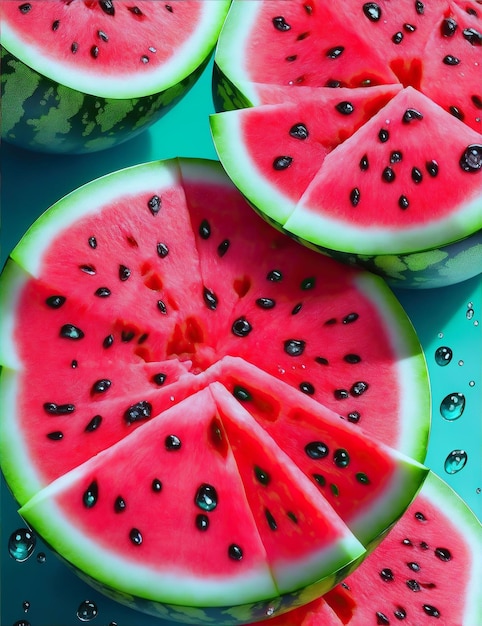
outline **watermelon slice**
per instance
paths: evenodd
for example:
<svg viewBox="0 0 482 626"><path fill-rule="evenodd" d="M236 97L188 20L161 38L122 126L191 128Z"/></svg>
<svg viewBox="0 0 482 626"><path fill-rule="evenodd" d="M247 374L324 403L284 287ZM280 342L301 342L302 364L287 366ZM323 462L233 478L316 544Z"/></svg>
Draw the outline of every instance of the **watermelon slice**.
<svg viewBox="0 0 482 626"><path fill-rule="evenodd" d="M328 626L364 626L368 624L387 625L401 623L423 626L438 623L450 626L481 623L480 591L482 536L482 526L474 514L453 490L434 473L430 473L417 497L383 543L367 559L363 564L342 583L324 596L311 603L286 614L273 618L269 623L275 626L317 626L321 624Z"/></svg>
<svg viewBox="0 0 482 626"><path fill-rule="evenodd" d="M366 3L356 0L343 3L343 18L335 6L317 2L234 0L220 35L215 57L214 88L217 113L211 116L211 128L216 150L227 173L255 209L275 226L309 246L349 264L358 264L383 276L396 287L439 287L479 275L482 264L482 52L482 23L477 2L463 4L442 0L428 4L410 1Z"/></svg>
<svg viewBox="0 0 482 626"><path fill-rule="evenodd" d="M29 2L15 0L0 3L2 92L2 136L4 140L27 148L50 152L79 153L105 149L137 135L173 106L198 78L214 46L229 4L227 0L208 2L193 0L166 2L106 0L36 0Z"/></svg>
<svg viewBox="0 0 482 626"><path fill-rule="evenodd" d="M272 606L282 611L322 595L357 566L402 515L423 482L431 405L425 361L411 323L383 280L315 253L275 230L252 210L216 161L177 159L136 166L102 177L67 195L39 218L13 250L0 278L1 339L0 344L0 455L3 473L25 519L63 559L103 592L141 610L177 620L234 624L269 616Z"/></svg>

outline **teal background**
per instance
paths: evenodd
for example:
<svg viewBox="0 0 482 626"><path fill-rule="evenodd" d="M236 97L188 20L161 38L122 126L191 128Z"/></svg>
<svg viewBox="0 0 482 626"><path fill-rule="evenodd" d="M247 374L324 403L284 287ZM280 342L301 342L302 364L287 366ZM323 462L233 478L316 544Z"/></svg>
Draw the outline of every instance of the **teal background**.
<svg viewBox="0 0 482 626"><path fill-rule="evenodd" d="M433 422L427 464L461 495L481 520L482 516L482 463L481 458L482 422L482 275L456 286L426 291L394 290L417 330L426 355L432 388ZM208 115L214 111L210 88L212 64L210 64L189 94L167 115L142 135L116 148L91 155L59 156L31 153L3 144L1 153L2 193L1 265L28 227L41 213L62 196L86 182L112 171L141 162L178 156L216 157L209 130ZM90 623L100 626L162 626L162 620L135 612L105 598L78 579L39 540L31 558L22 563L15 562L8 554L7 543L11 532L24 525L16 512L15 505L2 479L1 504L1 626L13 626L17 621L26 620L33 626L77 626L82 623L76 615L78 606L87 598L97 604L98 614ZM440 414L440 404L448 394L463 393L466 399L465 411L458 420L448 421ZM464 468L455 474L448 474L444 469L444 461L452 450L465 450L468 459ZM435 362L435 350L443 345L453 350L453 360L443 368ZM47 557L42 564L36 559L42 551ZM28 612L22 605L26 600L31 604Z"/></svg>

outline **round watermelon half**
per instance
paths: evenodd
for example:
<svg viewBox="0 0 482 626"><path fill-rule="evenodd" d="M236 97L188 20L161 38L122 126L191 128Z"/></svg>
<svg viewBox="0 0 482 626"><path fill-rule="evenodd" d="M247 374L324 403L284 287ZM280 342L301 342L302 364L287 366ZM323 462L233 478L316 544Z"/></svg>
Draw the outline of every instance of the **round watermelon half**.
<svg viewBox="0 0 482 626"><path fill-rule="evenodd" d="M148 1L128 2L121 0L13 0L0 3L1 38L2 139L22 147L40 151L63 153L80 153L101 150L118 144L138 134L157 120L179 100L196 81L212 52L229 4L228 0L205 2L198 0Z"/></svg>
<svg viewBox="0 0 482 626"><path fill-rule="evenodd" d="M344 578L382 539L412 501L427 473L424 462L430 419L430 396L425 362L418 339L404 311L382 279L313 252L265 223L250 207L216 161L176 159L135 166L97 179L60 200L35 222L14 249L0 277L1 310L0 451L2 471L27 523L77 572L108 595L148 613L183 622L233 624L261 619L318 597Z"/></svg>
<svg viewBox="0 0 482 626"><path fill-rule="evenodd" d="M366 3L360 0L333 2L286 0L233 0L216 48L213 84L217 112L211 116L211 128L218 155L229 176L257 211L274 225L305 244L348 264L357 264L383 276L396 287L438 287L460 282L482 272L482 10L478 1L438 0L429 3L407 0Z"/></svg>
<svg viewBox="0 0 482 626"><path fill-rule="evenodd" d="M273 626L387 626L401 623L408 626L429 626L436 623L446 626L476 625L481 623L480 584L482 573L480 555L482 551L482 525L465 503L441 478L431 472L414 501L383 543L376 549L356 571L326 595L311 603L270 621Z"/></svg>

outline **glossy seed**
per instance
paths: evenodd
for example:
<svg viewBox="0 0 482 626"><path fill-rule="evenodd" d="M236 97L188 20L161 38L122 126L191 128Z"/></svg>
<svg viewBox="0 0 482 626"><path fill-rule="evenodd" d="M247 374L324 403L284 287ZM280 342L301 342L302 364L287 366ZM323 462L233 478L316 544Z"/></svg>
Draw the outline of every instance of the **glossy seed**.
<svg viewBox="0 0 482 626"><path fill-rule="evenodd" d="M162 483L158 478L154 478L151 483L151 490L155 493L160 493L162 490Z"/></svg>
<svg viewBox="0 0 482 626"><path fill-rule="evenodd" d="M86 264L84 264L79 266L79 269L83 272L89 275L94 275L96 274L96 270L94 266L92 265Z"/></svg>
<svg viewBox="0 0 482 626"><path fill-rule="evenodd" d="M326 478L320 474L316 473L314 475L313 473L313 478L317 484L321 487L324 487L326 484Z"/></svg>
<svg viewBox="0 0 482 626"><path fill-rule="evenodd" d="M362 359L361 358L358 354L352 353L347 353L343 358L344 361L350 364L355 364L360 363Z"/></svg>
<svg viewBox="0 0 482 626"><path fill-rule="evenodd" d="M316 460L324 458L329 454L329 450L328 446L324 443L320 441L314 441L307 444L304 449L307 456L311 458Z"/></svg>
<svg viewBox="0 0 482 626"><path fill-rule="evenodd" d="M121 331L121 341L126 343L132 341L135 335L134 331L125 329Z"/></svg>
<svg viewBox="0 0 482 626"><path fill-rule="evenodd" d="M306 345L306 341L295 339L289 339L284 341L284 351L290 356L300 356L304 351Z"/></svg>
<svg viewBox="0 0 482 626"><path fill-rule="evenodd" d="M46 437L54 441L57 441L63 439L63 435L64 436L62 431L51 431L53 432L49 432L46 436L48 436Z"/></svg>
<svg viewBox="0 0 482 626"><path fill-rule="evenodd" d="M465 117L464 113L457 107L455 106L450 106L449 108L449 112L455 117L460 120L463 121Z"/></svg>
<svg viewBox="0 0 482 626"><path fill-rule="evenodd" d="M316 284L316 278L312 276L304 279L302 281L300 285L300 288L305 291L310 290L314 288Z"/></svg>
<svg viewBox="0 0 482 626"><path fill-rule="evenodd" d="M349 398L349 393L347 390L343 389L337 389L334 391L334 395L335 399L340 400L345 400Z"/></svg>
<svg viewBox="0 0 482 626"><path fill-rule="evenodd" d="M330 88L340 88L342 85L341 81L333 79L326 80L325 87Z"/></svg>
<svg viewBox="0 0 482 626"><path fill-rule="evenodd" d="M213 511L217 507L218 503L218 495L215 488L211 485L206 483L202 483L198 488L194 499L195 505L203 510L208 512Z"/></svg>
<svg viewBox="0 0 482 626"><path fill-rule="evenodd" d="M361 195L358 187L354 187L350 192L350 196L349 196L352 206L355 207L359 204Z"/></svg>
<svg viewBox="0 0 482 626"><path fill-rule="evenodd" d="M309 382L304 382L300 383L299 387L302 392L308 395L314 395L315 391L315 387Z"/></svg>
<svg viewBox="0 0 482 626"><path fill-rule="evenodd" d="M481 97L477 95L472 95L471 98L471 100L475 107L482 110L482 97Z"/></svg>
<svg viewBox="0 0 482 626"><path fill-rule="evenodd" d="M414 592L419 592L421 591L421 587L419 583L414 579L410 579L406 581L406 584L409 589Z"/></svg>
<svg viewBox="0 0 482 626"><path fill-rule="evenodd" d="M272 531L276 531L278 527L275 519L271 512L267 509L265 509L265 516L269 527Z"/></svg>
<svg viewBox="0 0 482 626"><path fill-rule="evenodd" d="M167 435L164 442L166 450L171 451L178 451L182 447L182 443L179 437L173 434Z"/></svg>
<svg viewBox="0 0 482 626"><path fill-rule="evenodd" d="M382 174L382 178L385 182L389 182L389 183L394 181L396 177L394 170L390 167L388 166L383 170Z"/></svg>
<svg viewBox="0 0 482 626"><path fill-rule="evenodd" d="M333 460L336 465L341 468L344 468L348 466L350 461L350 458L347 450L341 448L334 451Z"/></svg>
<svg viewBox="0 0 482 626"><path fill-rule="evenodd" d="M420 571L420 566L418 563L414 562L409 562L408 561L407 566L411 571L415 571L416 572Z"/></svg>
<svg viewBox="0 0 482 626"><path fill-rule="evenodd" d="M158 195L154 195L148 200L147 205L152 215L156 216L159 212L161 208L162 204L161 199Z"/></svg>
<svg viewBox="0 0 482 626"><path fill-rule="evenodd" d="M291 311L291 315L295 315L299 313L301 311L303 304L300 302L296 304Z"/></svg>
<svg viewBox="0 0 482 626"><path fill-rule="evenodd" d="M99 50L98 46L94 45L90 48L90 53L91 57L95 59L97 58L99 54Z"/></svg>
<svg viewBox="0 0 482 626"><path fill-rule="evenodd" d="M107 392L110 387L111 387L112 383L109 379L98 379L93 385L91 389L91 393L92 395L97 394L101 394Z"/></svg>
<svg viewBox="0 0 482 626"><path fill-rule="evenodd" d="M415 519L422 522L428 521L427 520L425 516L422 512L418 511L414 514Z"/></svg>
<svg viewBox="0 0 482 626"><path fill-rule="evenodd" d="M463 36L471 45L478 46L482 45L482 33L474 28L466 28L463 32Z"/></svg>
<svg viewBox="0 0 482 626"><path fill-rule="evenodd" d="M107 34L103 31L102 30L98 30L97 34L100 39L104 42L108 42L109 38Z"/></svg>
<svg viewBox="0 0 482 626"><path fill-rule="evenodd" d="M358 423L360 420L361 416L359 412L357 411L353 411L349 413L348 413L347 417L348 421L354 423Z"/></svg>
<svg viewBox="0 0 482 626"><path fill-rule="evenodd" d="M380 20L382 14L381 7L377 4L373 2L368 2L363 5L363 12L368 19L373 22L376 22Z"/></svg>
<svg viewBox="0 0 482 626"><path fill-rule="evenodd" d="M20 5L19 4L18 10L23 14L27 14L32 8L32 7L31 3L24 3Z"/></svg>
<svg viewBox="0 0 482 626"><path fill-rule="evenodd" d="M54 20L52 24L52 31L57 31L60 25L60 20L56 19L58 20Z"/></svg>
<svg viewBox="0 0 482 626"><path fill-rule="evenodd" d="M293 158L289 156L279 156L274 159L273 164L273 168L277 171L281 171L286 169L290 167L293 161Z"/></svg>
<svg viewBox="0 0 482 626"><path fill-rule="evenodd" d="M167 376L165 373L160 372L152 376L152 380L156 385L161 386L166 382Z"/></svg>
<svg viewBox="0 0 482 626"><path fill-rule="evenodd" d="M205 219L203 219L200 224L199 229L198 231L200 236L203 240L207 240L210 236L211 234L211 228L209 222Z"/></svg>
<svg viewBox="0 0 482 626"><path fill-rule="evenodd" d="M270 482L271 478L269 474L258 466L254 465L254 470L255 476L258 481L259 482L264 485L268 485Z"/></svg>
<svg viewBox="0 0 482 626"><path fill-rule="evenodd" d="M84 492L82 498L83 505L87 508L91 508L97 503L99 495L98 484L96 480L93 480Z"/></svg>
<svg viewBox="0 0 482 626"><path fill-rule="evenodd" d="M435 556L441 560L444 561L448 561L452 559L452 555L450 551L446 548L442 548L438 547L434 551Z"/></svg>
<svg viewBox="0 0 482 626"><path fill-rule="evenodd" d="M60 337L70 339L75 341L80 340L85 336L83 331L75 325L71 324L66 324L61 327L60 332Z"/></svg>
<svg viewBox="0 0 482 626"><path fill-rule="evenodd" d="M158 300L157 303L157 307L160 312L164 315L167 314L167 309L166 305L163 300Z"/></svg>
<svg viewBox="0 0 482 626"><path fill-rule="evenodd" d="M118 273L119 279L123 282L127 280L128 280L131 275L131 271L129 268L122 264L120 264L118 269Z"/></svg>
<svg viewBox="0 0 482 626"><path fill-rule="evenodd" d="M416 26L412 24L408 23L404 23L403 26L404 30L409 33L412 33L416 31Z"/></svg>
<svg viewBox="0 0 482 626"><path fill-rule="evenodd" d="M427 161L425 165L428 173L431 177L435 177L438 175L439 167L437 161L433 160L431 161Z"/></svg>
<svg viewBox="0 0 482 626"><path fill-rule="evenodd" d="M276 30L284 32L290 30L291 26L286 22L284 17L282 16L277 16L272 19L273 26L274 26Z"/></svg>
<svg viewBox="0 0 482 626"><path fill-rule="evenodd" d="M143 15L142 11L141 10L138 6L133 6L131 7L127 7L130 12L137 16L139 16Z"/></svg>
<svg viewBox="0 0 482 626"><path fill-rule="evenodd" d="M399 620L403 620L406 618L407 614L406 610L402 607L398 606L397 609L394 610L394 616Z"/></svg>
<svg viewBox="0 0 482 626"><path fill-rule="evenodd" d="M99 287L94 293L95 296L102 298L108 297L111 295L111 291L109 288L105 287Z"/></svg>
<svg viewBox="0 0 482 626"><path fill-rule="evenodd" d="M219 257L223 257L226 253L228 251L230 244L230 240L226 239L219 244L217 248L217 252Z"/></svg>
<svg viewBox="0 0 482 626"><path fill-rule="evenodd" d="M359 163L359 166L362 171L364 171L368 170L369 166L369 163L367 154L364 154L361 159Z"/></svg>
<svg viewBox="0 0 482 626"><path fill-rule="evenodd" d="M409 109L406 109L402 117L402 123L407 124L413 122L413 121L422 120L424 116L421 112L416 109L411 108L407 108Z"/></svg>
<svg viewBox="0 0 482 626"><path fill-rule="evenodd" d="M243 316L234 321L232 328L232 333L239 337L245 337L252 331L252 327L250 323Z"/></svg>
<svg viewBox="0 0 482 626"><path fill-rule="evenodd" d="M74 369L78 367L78 361L75 359L74 358L71 362L71 367Z"/></svg>
<svg viewBox="0 0 482 626"><path fill-rule="evenodd" d="M418 168L417 167L413 167L411 171L411 177L414 183L419 184L423 179L423 175L422 171Z"/></svg>
<svg viewBox="0 0 482 626"><path fill-rule="evenodd" d="M108 15L113 16L115 15L115 9L113 4L113 0L99 0L99 4L104 13Z"/></svg>
<svg viewBox="0 0 482 626"><path fill-rule="evenodd" d="M344 52L345 48L344 46L337 46L329 49L326 53L327 58L335 59L339 58L342 53Z"/></svg>
<svg viewBox="0 0 482 626"><path fill-rule="evenodd" d="M470 144L465 150L461 156L459 163L462 170L466 172L474 173L482 170L482 144Z"/></svg>
<svg viewBox="0 0 482 626"><path fill-rule="evenodd" d="M329 363L328 359L324 358L326 357L317 356L316 358L315 356L315 362L321 365L328 365Z"/></svg>
<svg viewBox="0 0 482 626"><path fill-rule="evenodd" d="M459 64L460 63L460 59L452 55L446 55L443 59L443 63L446 65L451 66L455 66Z"/></svg>
<svg viewBox="0 0 482 626"><path fill-rule="evenodd" d="M218 299L214 292L206 287L204 287L203 294L204 303L205 303L207 307L211 310L216 310L218 303Z"/></svg>
<svg viewBox="0 0 482 626"><path fill-rule="evenodd" d="M296 123L290 128L289 135L297 139L304 140L308 138L309 134L308 130L305 124L301 123Z"/></svg>
<svg viewBox="0 0 482 626"><path fill-rule="evenodd" d="M88 423L85 428L85 432L92 432L98 429L101 424L103 419L101 415L95 415Z"/></svg>
<svg viewBox="0 0 482 626"><path fill-rule="evenodd" d="M65 415L73 413L75 410L75 404L58 404L51 402L43 403L43 407L46 413L52 415Z"/></svg>
<svg viewBox="0 0 482 626"><path fill-rule="evenodd" d="M438 618L440 617L440 613L438 609L432 605L427 604L423 604L422 607L424 611L428 616Z"/></svg>
<svg viewBox="0 0 482 626"><path fill-rule="evenodd" d="M207 530L208 530L209 524L209 519L207 515L203 514L198 514L195 520L195 524L197 529L203 532Z"/></svg>
<svg viewBox="0 0 482 626"><path fill-rule="evenodd" d="M406 210L409 206L409 202L408 198L404 195L401 195L398 200L398 204L399 206L402 210Z"/></svg>
<svg viewBox="0 0 482 626"><path fill-rule="evenodd" d="M359 318L359 314L353 312L344 317L342 321L343 324L347 324L355 322Z"/></svg>
<svg viewBox="0 0 482 626"><path fill-rule="evenodd" d="M239 561L242 560L243 556L243 552L240 546L239 546L235 544L231 544L228 548L228 556L233 560Z"/></svg>
<svg viewBox="0 0 482 626"><path fill-rule="evenodd" d="M364 485L369 485L371 481L370 480L366 474L362 472L357 472L355 475L356 480L361 484Z"/></svg>
<svg viewBox="0 0 482 626"><path fill-rule="evenodd" d="M158 243L157 246L157 253L159 257L164 258L168 255L169 251L168 246L164 243Z"/></svg>
<svg viewBox="0 0 482 626"><path fill-rule="evenodd" d="M135 404L134 404L127 409L124 414L124 419L128 424L149 419L151 416L152 410L152 406L149 402L145 401L141 401Z"/></svg>
<svg viewBox="0 0 482 626"><path fill-rule="evenodd" d="M387 142L389 138L389 133L387 129L380 129L378 136L379 140L383 143Z"/></svg>
<svg viewBox="0 0 482 626"><path fill-rule="evenodd" d="M390 622L387 616L381 612L377 611L376 613L376 617L377 621L376 622L377 626L389 626Z"/></svg>
<svg viewBox="0 0 482 626"><path fill-rule="evenodd" d="M416 0L415 3L415 9L417 14L422 15L424 14L424 10L425 8L424 3L420 0Z"/></svg>
<svg viewBox="0 0 482 626"><path fill-rule="evenodd" d="M114 337L111 333L111 335L106 336L103 341L103 347L107 349L108 348L112 346L114 341Z"/></svg>
<svg viewBox="0 0 482 626"><path fill-rule="evenodd" d="M258 298L255 302L258 307L264 309L270 309L274 308L275 304L275 300L274 300L270 298Z"/></svg>
<svg viewBox="0 0 482 626"><path fill-rule="evenodd" d="M267 274L266 279L269 281L274 282L278 282L283 279L282 278L283 276L281 271L277 270L272 270Z"/></svg>
<svg viewBox="0 0 482 626"><path fill-rule="evenodd" d="M129 537L131 541L134 545L139 546L143 543L143 538L141 532L136 528L132 528L129 533Z"/></svg>
<svg viewBox="0 0 482 626"><path fill-rule="evenodd" d="M126 509L126 503L124 499L120 496L118 496L115 501L114 504L114 510L116 513L120 513L125 511Z"/></svg>
<svg viewBox="0 0 482 626"><path fill-rule="evenodd" d="M50 308L57 309L61 307L66 301L66 297L59 295L54 295L49 297L48 297L45 302Z"/></svg>
<svg viewBox="0 0 482 626"><path fill-rule="evenodd" d="M392 151L390 155L390 163L394 164L397 163L401 162L403 158L403 155L401 151L397 150L396 151Z"/></svg>
<svg viewBox="0 0 482 626"><path fill-rule="evenodd" d="M398 45L403 41L404 37L403 33L401 31L397 31L392 37L392 42L397 45Z"/></svg>
<svg viewBox="0 0 482 626"><path fill-rule="evenodd" d="M88 240L88 244L92 249L96 249L97 247L97 240L95 236L91 236Z"/></svg>
<svg viewBox="0 0 482 626"><path fill-rule="evenodd" d="M71 52L74 54L78 51L79 45L78 43L74 41L71 45Z"/></svg>
<svg viewBox="0 0 482 626"><path fill-rule="evenodd" d="M235 385L233 389L233 394L235 398L241 401L248 401L252 400L252 396L250 392L245 388L239 385Z"/></svg>
<svg viewBox="0 0 482 626"><path fill-rule="evenodd" d="M452 37L455 33L458 27L457 22L453 18L450 17L443 19L440 26L440 30L443 37Z"/></svg>

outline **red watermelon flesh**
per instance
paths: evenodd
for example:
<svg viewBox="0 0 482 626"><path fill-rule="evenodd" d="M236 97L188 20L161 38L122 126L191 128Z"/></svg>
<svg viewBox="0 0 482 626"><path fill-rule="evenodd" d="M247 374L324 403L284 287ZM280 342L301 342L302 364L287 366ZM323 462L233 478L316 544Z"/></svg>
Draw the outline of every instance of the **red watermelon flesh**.
<svg viewBox="0 0 482 626"><path fill-rule="evenodd" d="M365 561L357 570L331 591L309 604L270 621L273 626L385 626L401 623L413 626L423 626L438 623L448 626L479 625L481 618L480 591L482 528L480 522L455 492L435 474L430 473L417 497L385 540Z"/></svg>
<svg viewBox="0 0 482 626"><path fill-rule="evenodd" d="M396 473L386 472L383 513L378 505L379 487L359 484L374 522L367 544L398 518L423 480L429 413L429 399L425 363L413 329L395 297L381 280L318 255L275 230L254 213L216 163L196 160L175 160L142 165L106 176L67 196L45 214L16 247L1 276L2 329L0 415L2 471L25 513L36 510L32 523L58 552L98 583L120 593L124 601L138 603L148 595L155 602L184 602L194 608L207 585L206 605L222 598L206 581L188 602L192 587L188 573L185 587L167 591L121 586L114 574L109 584L81 554L77 530L86 512L78 499L80 520L75 521L72 509L55 519L55 532L52 514L46 514L55 493L71 492L71 485L107 458L108 475L120 481L131 465L123 461L115 472L110 465L120 449L145 463L137 442L160 446L149 434L161 429L166 415L180 416L185 441L193 439L200 448L192 466L205 467L211 454L220 456L212 471L222 476L220 463L228 463L231 453L246 493L245 499L263 546L271 551L261 566L262 552L255 551L255 566L239 594L225 595L226 605L242 602L273 602L266 585L258 587L259 566L277 572L275 603L289 607L305 584L310 599L329 588L364 554L364 548L345 522L322 492L286 454L286 435L272 435L226 390L222 407L215 414L211 400L199 409L210 385L223 383L233 355L244 361L250 380L272 392L270 397L295 405L308 402L335 417L322 423L333 442L347 433L353 459L374 448L368 441L375 435L378 461ZM290 533L298 529L285 524L283 547L276 547L279 535L269 527L263 507L284 521L292 507L304 510L300 519L316 518L315 536L330 539L318 547ZM253 493L248 450L256 450L264 470L277 477L275 490ZM205 448L200 432L217 414L215 435L225 432L228 444ZM231 615L215 614L220 623L236 623L261 613L239 606ZM125 555L115 547L114 572L129 564L133 547L128 542ZM151 518L149 501L136 505L137 529ZM184 477L176 464L168 480L189 481L194 469ZM291 482L299 484L291 490L293 506L283 499ZM196 551L203 534L191 526ZM85 540L93 551L97 538L86 531ZM181 531L169 522L171 541ZM148 602L141 610L159 611ZM163 456L166 473L169 468L169 455ZM313 529L305 528L304 536L311 538ZM225 495L230 489L218 478ZM416 460L407 464L404 454Z"/></svg>

